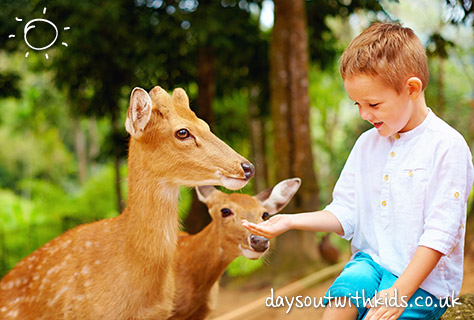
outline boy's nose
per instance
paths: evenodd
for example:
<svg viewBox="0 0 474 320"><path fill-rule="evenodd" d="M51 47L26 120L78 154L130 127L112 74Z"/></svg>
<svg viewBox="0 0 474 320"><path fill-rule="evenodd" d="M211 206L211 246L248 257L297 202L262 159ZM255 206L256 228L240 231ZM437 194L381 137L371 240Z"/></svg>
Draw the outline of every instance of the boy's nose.
<svg viewBox="0 0 474 320"><path fill-rule="evenodd" d="M364 120L369 121L372 119L372 116L370 112L369 112L364 108L360 108L359 110L361 118Z"/></svg>

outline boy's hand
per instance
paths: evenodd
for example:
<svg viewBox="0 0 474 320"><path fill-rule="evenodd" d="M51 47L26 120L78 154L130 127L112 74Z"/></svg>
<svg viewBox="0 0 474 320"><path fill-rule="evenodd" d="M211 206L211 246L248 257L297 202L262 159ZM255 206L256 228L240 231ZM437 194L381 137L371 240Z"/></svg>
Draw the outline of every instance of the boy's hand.
<svg viewBox="0 0 474 320"><path fill-rule="evenodd" d="M282 215L273 216L268 220L258 224L252 223L244 219L242 221L242 225L249 230L252 234L265 237L271 239L287 231L291 228L291 215L280 214Z"/></svg>
<svg viewBox="0 0 474 320"><path fill-rule="evenodd" d="M397 291L397 289L392 287L381 291L372 299L370 305L366 307L370 309L365 318L365 320L393 320L397 319L402 314L405 309L407 305L408 297L401 297Z"/></svg>

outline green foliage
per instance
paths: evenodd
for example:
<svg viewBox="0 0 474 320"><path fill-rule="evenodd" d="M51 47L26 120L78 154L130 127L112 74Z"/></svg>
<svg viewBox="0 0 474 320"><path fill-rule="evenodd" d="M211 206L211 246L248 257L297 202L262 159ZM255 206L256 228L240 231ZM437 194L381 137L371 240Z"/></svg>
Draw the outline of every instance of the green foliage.
<svg viewBox="0 0 474 320"><path fill-rule="evenodd" d="M215 99L213 107L215 121L212 125L214 133L219 137L231 145L234 145L243 141L247 142L249 139L249 131L247 117L248 119L248 112L249 96L247 90L243 90L236 91L219 99Z"/></svg>
<svg viewBox="0 0 474 320"><path fill-rule="evenodd" d="M0 98L12 97L16 97L17 99L20 95L20 92L18 83L20 79L20 77L18 74L10 72L5 72L7 73L0 73Z"/></svg>
<svg viewBox="0 0 474 320"><path fill-rule="evenodd" d="M263 258L256 260L251 260L242 256L240 256L232 261L226 270L227 275L234 277L249 275L264 265L264 260Z"/></svg>
<svg viewBox="0 0 474 320"><path fill-rule="evenodd" d="M4 274L14 266L19 260L27 255L43 243L53 238L61 232L57 224L53 219L49 219L50 223L46 222L45 216L37 211L33 202L14 194L12 191L0 189L0 219L2 223L0 227L0 275Z"/></svg>
<svg viewBox="0 0 474 320"><path fill-rule="evenodd" d="M375 0L355 0L349 1L343 0L321 1L314 0L312 1L306 1L308 24L308 32L311 60L321 66L334 63L339 53L338 46L338 39L328 23L328 17L340 17L346 19L355 13L362 10L381 14L381 16L388 20L390 19L389 15L384 11L381 1ZM398 2L398 0L390 0L388 1Z"/></svg>
<svg viewBox="0 0 474 320"><path fill-rule="evenodd" d="M320 189L320 202L323 207L330 202L333 188L352 147L362 130L366 128L365 123L359 119L358 110L348 99L335 63L330 64L325 70L321 70L318 66L314 65L310 68L309 76L310 80L309 91L311 106L311 125L313 145L313 151L315 155L315 163ZM365 127L360 128L361 124Z"/></svg>
<svg viewBox="0 0 474 320"><path fill-rule="evenodd" d="M180 221L184 221L186 218L188 214L191 207L192 201L192 194L194 191L193 189L186 187L180 187L180 193L178 201L178 216L180 220Z"/></svg>
<svg viewBox="0 0 474 320"><path fill-rule="evenodd" d="M115 204L115 192L113 186L114 175L111 166L106 166L100 170L80 188L75 191L68 192L51 182L44 180L36 179L22 180L18 186L23 190L28 190L28 198L16 195L10 190L0 190L0 221L2 221L0 232L0 261L4 261L1 267L0 274L4 273L12 267L22 258L36 249L43 244L64 232L80 224L117 215Z"/></svg>

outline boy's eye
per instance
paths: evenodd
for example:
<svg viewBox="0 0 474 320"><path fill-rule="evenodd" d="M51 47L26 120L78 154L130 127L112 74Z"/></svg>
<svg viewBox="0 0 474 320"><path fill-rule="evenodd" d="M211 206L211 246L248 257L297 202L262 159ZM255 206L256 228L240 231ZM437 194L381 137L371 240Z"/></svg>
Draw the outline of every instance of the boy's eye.
<svg viewBox="0 0 474 320"><path fill-rule="evenodd" d="M373 108L378 106L379 104L380 103L376 103L374 104L369 104L369 106Z"/></svg>

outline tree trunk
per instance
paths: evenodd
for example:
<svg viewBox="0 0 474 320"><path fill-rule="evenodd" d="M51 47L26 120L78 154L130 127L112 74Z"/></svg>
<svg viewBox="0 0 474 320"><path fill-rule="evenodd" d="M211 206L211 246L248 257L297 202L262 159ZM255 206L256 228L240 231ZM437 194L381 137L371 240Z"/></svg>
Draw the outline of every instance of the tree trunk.
<svg viewBox="0 0 474 320"><path fill-rule="evenodd" d="M308 54L307 25L304 0L289 1L281 0L274 0L274 24L270 48L270 74L271 108L274 137L274 155L276 171L275 177L279 181L293 177L301 177L302 185L286 211L290 212L313 211L318 209L318 188L314 168L314 164L311 146L310 125L310 104L308 88ZM314 241L314 233L294 231L280 236L277 243L276 268L293 266L297 263L303 265L317 257L316 245Z"/></svg>
<svg viewBox="0 0 474 320"><path fill-rule="evenodd" d="M199 91L197 99L198 116L209 124L214 123L214 118L212 110L212 104L214 99L216 87L215 81L215 62L214 49L211 47L203 47L199 49L199 60L197 81L198 85L198 91Z"/></svg>
<svg viewBox="0 0 474 320"><path fill-rule="evenodd" d="M75 117L73 120L74 140L75 150L77 158L78 164L78 171L79 181L81 185L84 184L87 179L88 173L88 159L87 154L86 139L84 131L81 127L79 118Z"/></svg>
<svg viewBox="0 0 474 320"><path fill-rule="evenodd" d="M94 118L90 118L89 121L89 145L88 152L89 164L92 166L95 162L100 153L100 148L99 137L97 120Z"/></svg>
<svg viewBox="0 0 474 320"><path fill-rule="evenodd" d="M255 192L259 192L267 188L268 188L268 173L266 159L265 121L259 113L257 101L260 92L259 88L256 86L251 89L249 103L249 125L252 148L253 162L255 169L254 186Z"/></svg>
<svg viewBox="0 0 474 320"><path fill-rule="evenodd" d="M198 116L212 126L214 119L212 109L212 105L215 94L215 60L213 48L209 47L204 47L199 49L199 61L197 82L199 91L197 99L197 108L196 112ZM198 200L195 192L193 190L193 198L190 211L184 222L184 227L186 231L192 234L197 233L205 227L211 220L206 206Z"/></svg>

